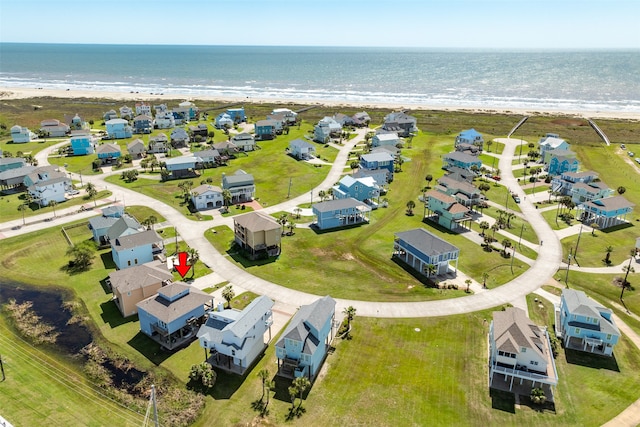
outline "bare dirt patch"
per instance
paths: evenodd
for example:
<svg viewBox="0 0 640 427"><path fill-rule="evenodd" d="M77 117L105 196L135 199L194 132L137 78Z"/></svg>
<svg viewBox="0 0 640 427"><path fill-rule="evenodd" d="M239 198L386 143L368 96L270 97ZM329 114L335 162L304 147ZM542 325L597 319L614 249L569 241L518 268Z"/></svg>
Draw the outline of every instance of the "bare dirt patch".
<svg viewBox="0 0 640 427"><path fill-rule="evenodd" d="M578 119L557 119L552 121L553 124L570 127L583 126L588 126L588 122L584 120Z"/></svg>

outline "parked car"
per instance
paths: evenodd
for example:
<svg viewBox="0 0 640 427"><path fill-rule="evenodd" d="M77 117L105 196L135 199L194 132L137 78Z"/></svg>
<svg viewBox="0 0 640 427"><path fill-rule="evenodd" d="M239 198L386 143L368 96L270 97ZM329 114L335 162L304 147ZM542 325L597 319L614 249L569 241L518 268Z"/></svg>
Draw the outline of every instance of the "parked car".
<svg viewBox="0 0 640 427"><path fill-rule="evenodd" d="M67 190L67 194L72 195L76 195L80 194L80 191L79 191L75 189L72 189L68 191Z"/></svg>
<svg viewBox="0 0 640 427"><path fill-rule="evenodd" d="M635 158L635 160L639 165L640 163L640 158Z"/></svg>
<svg viewBox="0 0 640 427"><path fill-rule="evenodd" d="M635 154L633 152L629 151L626 153L631 157L633 157Z"/></svg>
<svg viewBox="0 0 640 427"><path fill-rule="evenodd" d="M520 199L519 196L514 193L512 193L512 196L515 202L518 204L520 203Z"/></svg>
<svg viewBox="0 0 640 427"><path fill-rule="evenodd" d="M626 148L625 144L621 144L620 147L622 149L626 149Z"/></svg>
<svg viewBox="0 0 640 427"><path fill-rule="evenodd" d="M492 180L493 179L497 181L500 181L501 179L501 177L497 175L493 175L495 176L492 176Z"/></svg>

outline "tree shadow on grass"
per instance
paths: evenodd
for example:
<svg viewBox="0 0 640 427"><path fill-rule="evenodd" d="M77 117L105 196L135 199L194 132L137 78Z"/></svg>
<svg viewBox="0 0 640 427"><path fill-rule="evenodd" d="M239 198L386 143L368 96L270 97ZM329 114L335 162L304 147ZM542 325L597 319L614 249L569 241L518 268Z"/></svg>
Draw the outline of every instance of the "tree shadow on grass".
<svg viewBox="0 0 640 427"><path fill-rule="evenodd" d="M510 392L490 388L490 394L492 405L492 409L500 410L506 412L515 414L515 394Z"/></svg>
<svg viewBox="0 0 640 427"><path fill-rule="evenodd" d="M586 352L565 348L564 350L566 362L572 364L598 369L604 369L616 372L620 371L615 355L615 354L610 357L593 354Z"/></svg>
<svg viewBox="0 0 640 427"><path fill-rule="evenodd" d="M246 268L268 264L276 261L278 257L261 257L257 259L253 260L248 258L243 250L239 248L235 245L225 252L235 261L243 266L243 268Z"/></svg>
<svg viewBox="0 0 640 427"><path fill-rule="evenodd" d="M231 398L243 383L247 377L234 374L216 369L217 377L215 386L210 391L208 394L216 400L227 400Z"/></svg>
<svg viewBox="0 0 640 427"><path fill-rule="evenodd" d="M159 365L172 355L172 353L168 351L164 351L159 347L161 346L143 333L140 330L132 339L128 341L128 344L157 366Z"/></svg>

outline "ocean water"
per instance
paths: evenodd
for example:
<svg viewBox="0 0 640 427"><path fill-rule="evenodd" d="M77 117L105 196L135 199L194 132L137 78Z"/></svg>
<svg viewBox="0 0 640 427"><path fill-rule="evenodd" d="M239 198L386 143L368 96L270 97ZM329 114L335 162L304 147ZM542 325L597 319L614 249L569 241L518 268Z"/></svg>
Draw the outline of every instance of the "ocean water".
<svg viewBox="0 0 640 427"><path fill-rule="evenodd" d="M25 44L0 43L0 86L60 89L96 90L198 96L262 98L369 103L400 103L404 105L450 106L489 109L530 108L546 110L607 111L640 113L640 50L525 51L424 49L416 48L262 47L242 46L180 46Z"/></svg>

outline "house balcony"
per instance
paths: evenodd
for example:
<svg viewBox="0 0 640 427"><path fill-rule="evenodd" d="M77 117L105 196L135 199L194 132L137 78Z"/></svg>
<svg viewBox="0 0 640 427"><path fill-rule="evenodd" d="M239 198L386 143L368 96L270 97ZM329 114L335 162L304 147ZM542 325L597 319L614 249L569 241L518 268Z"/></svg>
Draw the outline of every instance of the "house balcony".
<svg viewBox="0 0 640 427"><path fill-rule="evenodd" d="M207 362L211 364L212 367L231 373L239 375L244 375L247 369L248 368L239 365L234 362L234 357L223 354L214 349L210 351L210 355L207 359Z"/></svg>
<svg viewBox="0 0 640 427"><path fill-rule="evenodd" d="M607 353L607 349L611 349L603 340L595 338L568 337L564 345L565 349L569 349L591 353L597 355L607 356L611 356L611 354Z"/></svg>
<svg viewBox="0 0 640 427"><path fill-rule="evenodd" d="M156 324L151 324L153 332L150 338L162 346L161 347L170 351L185 346L196 338L196 335L199 327L197 319L192 318L187 320L187 325L184 326L177 331L170 333Z"/></svg>

